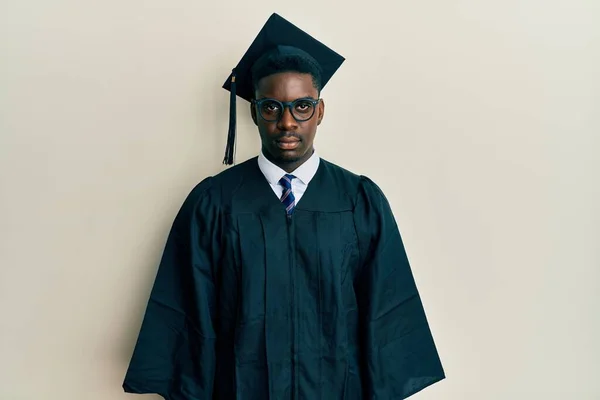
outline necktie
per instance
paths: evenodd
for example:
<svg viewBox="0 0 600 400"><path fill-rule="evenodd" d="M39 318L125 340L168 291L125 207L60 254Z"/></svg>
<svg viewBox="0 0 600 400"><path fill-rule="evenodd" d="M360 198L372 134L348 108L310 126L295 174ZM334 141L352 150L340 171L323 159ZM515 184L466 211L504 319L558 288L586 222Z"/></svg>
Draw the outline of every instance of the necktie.
<svg viewBox="0 0 600 400"><path fill-rule="evenodd" d="M296 177L287 173L280 179L279 183L284 189L280 200L285 207L287 215L290 216L292 215L295 205L295 199L294 195L292 191L292 180Z"/></svg>

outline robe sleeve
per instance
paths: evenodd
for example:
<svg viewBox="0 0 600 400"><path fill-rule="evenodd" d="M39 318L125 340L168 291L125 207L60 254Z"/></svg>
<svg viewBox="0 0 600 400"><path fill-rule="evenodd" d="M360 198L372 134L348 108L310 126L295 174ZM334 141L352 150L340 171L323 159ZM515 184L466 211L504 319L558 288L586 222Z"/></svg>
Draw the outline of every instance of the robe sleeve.
<svg viewBox="0 0 600 400"><path fill-rule="evenodd" d="M167 241L143 320L141 328L123 385L125 392L138 394L153 393L161 395L165 400L206 400L212 398L216 362L215 351L216 334L214 324L215 315L216 291L214 278L218 252L219 203L211 189L211 177L199 184L188 196L175 219Z"/></svg>
<svg viewBox="0 0 600 400"><path fill-rule="evenodd" d="M443 367L440 361L397 225L388 202L379 188L367 178L362 177L355 205L355 225L358 233L361 268L355 278L355 289L359 308L362 367L362 376L365 400L395 400L404 399L445 378Z"/></svg>

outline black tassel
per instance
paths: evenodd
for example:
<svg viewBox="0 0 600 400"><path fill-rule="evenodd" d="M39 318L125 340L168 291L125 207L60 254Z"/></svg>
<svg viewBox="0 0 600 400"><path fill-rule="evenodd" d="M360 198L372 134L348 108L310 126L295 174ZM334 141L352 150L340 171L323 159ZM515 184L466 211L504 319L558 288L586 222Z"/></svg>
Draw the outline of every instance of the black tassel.
<svg viewBox="0 0 600 400"><path fill-rule="evenodd" d="M228 165L232 165L234 162L236 127L236 75L234 69L231 76L230 99L230 106L229 127L225 155L223 160L223 164Z"/></svg>

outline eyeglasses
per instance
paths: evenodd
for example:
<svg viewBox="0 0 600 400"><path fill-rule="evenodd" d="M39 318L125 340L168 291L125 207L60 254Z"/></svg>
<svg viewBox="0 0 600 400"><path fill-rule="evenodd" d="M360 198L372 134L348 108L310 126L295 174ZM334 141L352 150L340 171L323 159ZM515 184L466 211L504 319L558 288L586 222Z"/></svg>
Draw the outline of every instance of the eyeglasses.
<svg viewBox="0 0 600 400"><path fill-rule="evenodd" d="M311 119L315 113L316 107L321 99L305 98L297 99L291 102L282 102L274 99L266 98L251 101L256 107L259 115L267 122L280 122L286 107L290 109L290 113L297 122L303 122Z"/></svg>

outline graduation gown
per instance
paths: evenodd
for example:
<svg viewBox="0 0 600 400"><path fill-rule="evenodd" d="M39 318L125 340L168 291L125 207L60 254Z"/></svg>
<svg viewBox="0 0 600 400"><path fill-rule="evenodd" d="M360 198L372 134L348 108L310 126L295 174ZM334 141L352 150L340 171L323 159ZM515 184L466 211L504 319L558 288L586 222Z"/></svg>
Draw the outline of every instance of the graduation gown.
<svg viewBox="0 0 600 400"><path fill-rule="evenodd" d="M190 193L174 221L159 268L133 355L123 385L127 393L158 393L168 400L222 400L361 399L394 400L403 399L444 378L444 374L392 211L381 190L368 178L356 175L324 160L290 219L258 167L254 158L201 182Z"/></svg>

